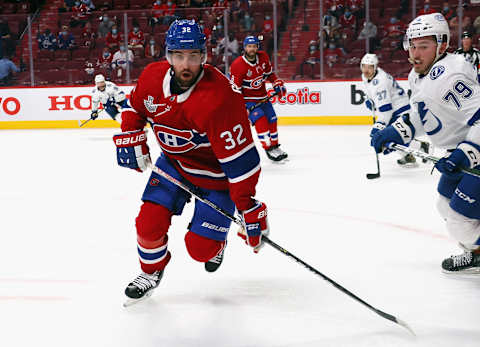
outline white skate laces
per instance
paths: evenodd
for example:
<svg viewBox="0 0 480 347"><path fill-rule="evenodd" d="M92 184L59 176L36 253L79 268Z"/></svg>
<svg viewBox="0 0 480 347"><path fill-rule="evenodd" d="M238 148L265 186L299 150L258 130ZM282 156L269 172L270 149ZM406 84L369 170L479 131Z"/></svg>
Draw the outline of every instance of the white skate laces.
<svg viewBox="0 0 480 347"><path fill-rule="evenodd" d="M473 257L472 252L468 251L460 255L454 256L451 257L453 261L453 267L461 267L470 265L472 263L472 259Z"/></svg>
<svg viewBox="0 0 480 347"><path fill-rule="evenodd" d="M143 273L139 275L136 279L134 279L132 283L141 290L146 291L157 286L158 278L158 274L157 272L155 273L150 275L150 274Z"/></svg>

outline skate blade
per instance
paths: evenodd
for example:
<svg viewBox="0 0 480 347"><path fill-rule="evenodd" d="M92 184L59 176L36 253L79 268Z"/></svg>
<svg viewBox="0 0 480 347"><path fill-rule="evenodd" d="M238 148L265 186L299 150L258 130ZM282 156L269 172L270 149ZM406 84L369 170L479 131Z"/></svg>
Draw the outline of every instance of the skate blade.
<svg viewBox="0 0 480 347"><path fill-rule="evenodd" d="M473 267L475 268L466 269L458 271L450 271L443 269L442 270L443 273L448 275L450 276L454 276L456 275L460 277L460 276L465 275L480 275L480 267Z"/></svg>
<svg viewBox="0 0 480 347"><path fill-rule="evenodd" d="M273 160L270 159L270 161L274 164L278 165L282 165L287 164L285 163L289 161L289 160L288 156L287 158L277 161Z"/></svg>
<svg viewBox="0 0 480 347"><path fill-rule="evenodd" d="M123 304L123 307L129 307L139 303L149 298L153 293L153 291L149 291L141 298L136 299L128 298L127 299Z"/></svg>
<svg viewBox="0 0 480 347"><path fill-rule="evenodd" d="M409 163L407 164L397 164L401 167L406 168L416 168L420 165L417 163Z"/></svg>

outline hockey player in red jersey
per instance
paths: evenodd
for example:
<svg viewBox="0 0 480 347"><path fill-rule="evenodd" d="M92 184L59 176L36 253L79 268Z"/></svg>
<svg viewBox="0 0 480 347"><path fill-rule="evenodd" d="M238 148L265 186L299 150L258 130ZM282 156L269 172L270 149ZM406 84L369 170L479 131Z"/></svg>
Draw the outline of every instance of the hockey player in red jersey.
<svg viewBox="0 0 480 347"><path fill-rule="evenodd" d="M265 80L271 82L276 93L281 97L286 94L286 89L283 81L279 79L273 71L267 52L259 51L259 41L257 37L253 36L247 36L243 41L244 55L235 59L230 68L231 81L242 91L246 104L247 109L253 106L260 101L268 97L265 86ZM276 161L281 161L287 158L287 154L279 148L277 125L277 117L271 103L268 100L251 111L249 115L250 122L254 125L259 139L269 159Z"/></svg>
<svg viewBox="0 0 480 347"><path fill-rule="evenodd" d="M206 63L206 40L201 28L194 20L176 20L169 28L166 38L166 61L152 63L145 68L131 94L131 109L122 112L122 133L114 136L117 152L118 165L141 171L147 170L151 163L144 126L149 122L162 152L155 165L231 214L237 209L243 218L247 232L246 241L256 252L262 245L262 234L268 234L267 213L265 204L254 199L256 186L260 172L260 159L253 140L241 92L219 71ZM143 203L136 221L138 251L142 273L129 284L125 291L130 303L148 297L158 285L171 256L168 246L168 232L172 216L181 214L186 203L191 199L191 195L159 175L152 173L142 197ZM214 272L221 264L231 221L197 199L194 214L185 237L186 248L192 258L205 264L205 270Z"/></svg>

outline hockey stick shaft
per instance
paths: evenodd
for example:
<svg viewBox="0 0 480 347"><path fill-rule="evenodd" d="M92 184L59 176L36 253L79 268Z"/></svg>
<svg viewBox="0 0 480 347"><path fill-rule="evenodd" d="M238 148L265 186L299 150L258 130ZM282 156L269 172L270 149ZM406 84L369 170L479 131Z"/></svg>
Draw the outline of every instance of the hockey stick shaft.
<svg viewBox="0 0 480 347"><path fill-rule="evenodd" d="M416 150L410 148L399 144L389 143L388 142L387 147L390 149L398 150L405 153L411 154L422 159L425 159L434 163L437 163L440 159L436 157L429 155L426 153ZM461 171L467 174L480 178L480 170L462 167Z"/></svg>
<svg viewBox="0 0 480 347"><path fill-rule="evenodd" d="M379 157L378 153L375 152L376 158L377 169L377 173L373 174L367 174L367 178L376 178L380 177L380 168ZM375 110L373 102L373 100L369 99L372 106L372 115L373 125L374 125L376 121Z"/></svg>
<svg viewBox="0 0 480 347"><path fill-rule="evenodd" d="M80 120L79 123L79 127L82 127L90 121L94 119L90 118L84 122L80 124ZM102 112L104 109L99 109L98 112L98 114Z"/></svg>
<svg viewBox="0 0 480 347"><path fill-rule="evenodd" d="M262 236L263 241L282 253L291 258L305 267L309 270L322 278L344 293L365 306L382 317L403 326L413 334L414 334L413 330L404 322L399 319L372 306L342 286L311 266L270 239L266 236ZM231 214L207 199L200 196L185 184L176 179L153 164L150 165L152 171L194 196L199 200L209 206L235 223L244 228L244 224L241 219Z"/></svg>
<svg viewBox="0 0 480 347"><path fill-rule="evenodd" d="M254 105L248 108L248 112L250 112L254 110L254 109L271 100L271 98L272 98L278 95L278 93L276 92L271 95L261 100Z"/></svg>

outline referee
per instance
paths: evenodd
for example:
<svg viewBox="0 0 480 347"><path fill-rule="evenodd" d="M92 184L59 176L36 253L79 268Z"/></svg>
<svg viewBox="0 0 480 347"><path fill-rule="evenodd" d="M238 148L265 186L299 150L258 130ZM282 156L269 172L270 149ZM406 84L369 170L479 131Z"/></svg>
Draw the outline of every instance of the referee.
<svg viewBox="0 0 480 347"><path fill-rule="evenodd" d="M462 46L453 53L457 54L461 54L469 61L474 65L478 72L478 68L480 63L480 51L472 46L472 35L470 32L466 31L462 33Z"/></svg>

